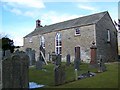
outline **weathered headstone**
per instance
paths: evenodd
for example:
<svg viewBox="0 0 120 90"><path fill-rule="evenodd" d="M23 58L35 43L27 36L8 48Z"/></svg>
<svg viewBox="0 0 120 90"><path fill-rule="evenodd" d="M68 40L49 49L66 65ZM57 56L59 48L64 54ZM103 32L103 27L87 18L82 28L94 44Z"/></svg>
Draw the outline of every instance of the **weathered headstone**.
<svg viewBox="0 0 120 90"><path fill-rule="evenodd" d="M44 61L38 60L36 63L36 69L41 70L42 70L43 62Z"/></svg>
<svg viewBox="0 0 120 90"><path fill-rule="evenodd" d="M74 68L78 70L80 70L80 61L78 60L74 60Z"/></svg>
<svg viewBox="0 0 120 90"><path fill-rule="evenodd" d="M71 64L70 59L70 54L67 54L66 59L66 65L69 66Z"/></svg>
<svg viewBox="0 0 120 90"><path fill-rule="evenodd" d="M32 48L27 48L26 51L26 53L29 57L29 64L30 66L35 64L35 50L30 49Z"/></svg>
<svg viewBox="0 0 120 90"><path fill-rule="evenodd" d="M91 51L91 55L90 68L97 68L98 64L97 66L97 50L96 52L97 48L94 41L93 42L91 48L90 46Z"/></svg>
<svg viewBox="0 0 120 90"><path fill-rule="evenodd" d="M51 61L51 56L49 51L48 54L48 60Z"/></svg>
<svg viewBox="0 0 120 90"><path fill-rule="evenodd" d="M61 56L62 55L58 54L56 59L55 62L56 65L61 65Z"/></svg>
<svg viewBox="0 0 120 90"><path fill-rule="evenodd" d="M75 48L75 55L74 64L74 68L78 70L80 69L80 47L78 46L76 47Z"/></svg>
<svg viewBox="0 0 120 90"><path fill-rule="evenodd" d="M20 72L21 78L21 87L26 88L30 87L29 86L29 61L28 54L27 56L24 52L20 52L18 55L20 56L21 68L21 74Z"/></svg>
<svg viewBox="0 0 120 90"><path fill-rule="evenodd" d="M19 53L20 52L18 48L15 52L15 53Z"/></svg>
<svg viewBox="0 0 120 90"><path fill-rule="evenodd" d="M28 68L29 70L28 65L29 67L29 57L23 52L18 52L20 53L15 53L13 54L9 57L4 58L2 62L2 88L28 88L29 86L29 75L28 70L29 72Z"/></svg>
<svg viewBox="0 0 120 90"><path fill-rule="evenodd" d="M31 51L32 49L31 48L27 48L26 51L26 53L29 57L29 65L33 65L32 64Z"/></svg>
<svg viewBox="0 0 120 90"><path fill-rule="evenodd" d="M5 50L5 57L7 57L11 55L11 54L10 50Z"/></svg>
<svg viewBox="0 0 120 90"><path fill-rule="evenodd" d="M75 71L75 80L78 80L78 73L76 68Z"/></svg>
<svg viewBox="0 0 120 90"><path fill-rule="evenodd" d="M32 63L34 66L36 61L35 58L35 50L32 50Z"/></svg>
<svg viewBox="0 0 120 90"><path fill-rule="evenodd" d="M65 82L65 67L63 66L56 66L54 72L55 85L58 85L66 83Z"/></svg>
<svg viewBox="0 0 120 90"><path fill-rule="evenodd" d="M104 63L104 62L100 56L100 60L98 66L98 72L102 72L106 71L106 67Z"/></svg>
<svg viewBox="0 0 120 90"><path fill-rule="evenodd" d="M0 51L0 60L2 60L3 55L3 51L1 49Z"/></svg>
<svg viewBox="0 0 120 90"><path fill-rule="evenodd" d="M55 62L57 57L55 53L56 52L52 52L52 61Z"/></svg>

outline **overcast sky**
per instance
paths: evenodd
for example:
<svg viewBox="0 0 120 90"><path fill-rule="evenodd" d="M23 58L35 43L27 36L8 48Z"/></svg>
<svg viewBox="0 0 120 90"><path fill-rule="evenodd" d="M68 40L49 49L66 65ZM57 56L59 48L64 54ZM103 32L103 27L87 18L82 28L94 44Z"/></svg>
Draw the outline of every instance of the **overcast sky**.
<svg viewBox="0 0 120 90"><path fill-rule="evenodd" d="M49 0L1 0L0 6L2 6L0 13L0 33L5 35L7 34L9 38L13 39L14 40L14 44L17 45L22 46L23 44L23 37L28 34L34 30L36 24L35 24L37 19L40 19L43 26L45 25L49 25L55 23L67 20L72 19L83 16L101 12L106 11L108 11L110 15L113 20L117 20L118 16L118 1L120 0L89 0L89 3L88 0Z"/></svg>

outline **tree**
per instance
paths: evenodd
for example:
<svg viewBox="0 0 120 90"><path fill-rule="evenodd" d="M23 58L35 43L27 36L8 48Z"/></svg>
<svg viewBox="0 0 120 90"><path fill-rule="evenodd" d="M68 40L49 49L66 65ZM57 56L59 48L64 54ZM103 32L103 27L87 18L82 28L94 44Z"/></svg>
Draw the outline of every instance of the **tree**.
<svg viewBox="0 0 120 90"><path fill-rule="evenodd" d="M2 48L3 52L3 57L5 55L5 51L7 50L11 50L10 51L12 54L14 52L14 48L15 48L13 40L10 39L6 37L4 37L0 39L0 47Z"/></svg>

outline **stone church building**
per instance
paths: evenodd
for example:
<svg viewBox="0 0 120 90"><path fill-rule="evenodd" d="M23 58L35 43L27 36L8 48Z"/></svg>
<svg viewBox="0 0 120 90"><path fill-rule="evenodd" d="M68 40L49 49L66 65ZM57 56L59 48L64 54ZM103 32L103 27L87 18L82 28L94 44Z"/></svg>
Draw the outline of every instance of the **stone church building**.
<svg viewBox="0 0 120 90"><path fill-rule="evenodd" d="M100 57L100 56L106 61L110 61L117 60L118 51L117 42L117 31L108 12L107 11L103 12L102 12L94 14L73 19L67 21L61 22L55 24L42 26L41 23L40 19L36 21L36 27L33 32L30 33L24 37L24 47L23 45L24 50L27 48L33 48L31 49L35 50L35 55L36 61L39 56L40 51L39 50L41 44L45 50L45 56L46 60L49 60L50 54L52 54L52 52L55 52L56 54L60 54L62 55L62 59L63 61L66 60L66 55L69 54L71 55L71 61L73 61L75 57L75 47L78 46L80 47L80 52L81 60L88 62L90 61L90 48L92 44L92 42L95 42L95 44L97 47L97 59L101 58Z"/></svg>

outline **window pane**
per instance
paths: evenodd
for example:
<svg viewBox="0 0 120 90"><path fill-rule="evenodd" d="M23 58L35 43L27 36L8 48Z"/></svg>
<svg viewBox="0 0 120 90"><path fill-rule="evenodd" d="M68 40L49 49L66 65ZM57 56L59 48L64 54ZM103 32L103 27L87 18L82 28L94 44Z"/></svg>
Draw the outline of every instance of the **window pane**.
<svg viewBox="0 0 120 90"><path fill-rule="evenodd" d="M62 43L61 40L61 34L59 33L57 33L55 38L56 48L56 54L61 54L61 47Z"/></svg>
<svg viewBox="0 0 120 90"><path fill-rule="evenodd" d="M76 34L80 34L80 29L78 27L76 30Z"/></svg>
<svg viewBox="0 0 120 90"><path fill-rule="evenodd" d="M59 46L63 45L62 44L61 39L59 42Z"/></svg>
<svg viewBox="0 0 120 90"><path fill-rule="evenodd" d="M59 47L59 54L63 53L62 52L62 47Z"/></svg>
<svg viewBox="0 0 120 90"><path fill-rule="evenodd" d="M41 36L40 40L40 44L44 49L45 47L45 40L44 36Z"/></svg>

